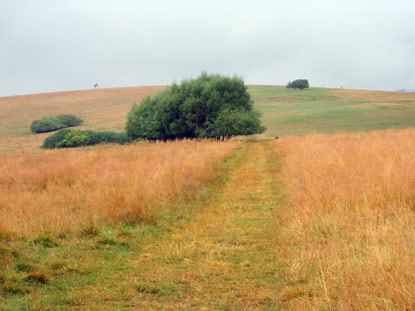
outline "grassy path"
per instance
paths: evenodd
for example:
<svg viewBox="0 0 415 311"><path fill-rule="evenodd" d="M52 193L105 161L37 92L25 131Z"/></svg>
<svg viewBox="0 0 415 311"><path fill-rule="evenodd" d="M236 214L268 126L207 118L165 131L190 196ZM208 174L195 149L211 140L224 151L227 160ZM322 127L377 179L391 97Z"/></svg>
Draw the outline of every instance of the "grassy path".
<svg viewBox="0 0 415 311"><path fill-rule="evenodd" d="M186 226L179 230L173 229L173 233L166 239L148 245L143 249L144 253L139 260L136 287L141 293L135 303L138 308L169 310L272 310L274 305L275 289L273 284L277 282L275 267L275 248L271 247L273 236L273 210L276 206L276 198L274 178L276 165L273 153L268 143L257 143L245 144L239 154L228 163L232 171L229 181L226 185L220 198L207 206Z"/></svg>
<svg viewBox="0 0 415 311"><path fill-rule="evenodd" d="M274 151L269 142L244 143L225 164L226 175L218 171L218 181L221 174L226 176L226 182L219 182L212 187L207 187L208 197L195 204L183 206L154 225L148 224L111 226L78 235L55 237L40 237L35 240L10 242L9 248L0 248L0 260L16 260L0 276L0 310L168 310L278 310L275 299L283 276L275 246L275 213L278 203L275 180L277 164ZM37 271L32 281L26 276L33 270ZM200 196L206 198L206 193Z"/></svg>

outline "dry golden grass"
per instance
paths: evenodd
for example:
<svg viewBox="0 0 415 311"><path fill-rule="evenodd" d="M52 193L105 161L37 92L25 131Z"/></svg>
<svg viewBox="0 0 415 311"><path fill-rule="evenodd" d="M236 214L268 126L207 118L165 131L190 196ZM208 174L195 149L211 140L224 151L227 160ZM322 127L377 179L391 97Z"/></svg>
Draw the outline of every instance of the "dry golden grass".
<svg viewBox="0 0 415 311"><path fill-rule="evenodd" d="M151 96L165 88L161 86L149 86L147 87L132 87L100 89L77 91L48 93L18 96L4 97L0 97L0 154L10 153L14 153L22 151L31 151L35 150L41 146L43 141L51 133L39 134L31 134L29 128L32 121L46 116L55 115L66 113L74 114L86 121L79 129L105 130L122 131L124 129L128 111L131 109L133 102L139 103L144 96Z"/></svg>
<svg viewBox="0 0 415 311"><path fill-rule="evenodd" d="M342 310L415 310L415 129L379 131L368 133L323 135L313 134L300 137L288 136L275 143L275 148L283 160L282 177L286 194L286 203L277 216L278 237L277 245L282 265L287 267L286 276L289 281L280 293L280 299L286 303L289 310L314 310L319 309Z"/></svg>
<svg viewBox="0 0 415 311"><path fill-rule="evenodd" d="M230 154L237 144L232 142L202 141L184 141L161 143L138 143L127 146L116 146L110 145L93 148L84 148L68 150L51 150L32 154L8 155L0 157L0 226L3 232L11 232L17 234L31 234L37 232L68 232L121 221L133 222L151 219L179 200L189 198L199 189L201 184L213 176L222 159Z"/></svg>
<svg viewBox="0 0 415 311"><path fill-rule="evenodd" d="M355 102L364 102L369 105L386 105L392 107L396 106L401 107L413 107L414 101L414 93L392 92L378 91L364 90L342 89L332 89L332 95L333 95L346 101Z"/></svg>

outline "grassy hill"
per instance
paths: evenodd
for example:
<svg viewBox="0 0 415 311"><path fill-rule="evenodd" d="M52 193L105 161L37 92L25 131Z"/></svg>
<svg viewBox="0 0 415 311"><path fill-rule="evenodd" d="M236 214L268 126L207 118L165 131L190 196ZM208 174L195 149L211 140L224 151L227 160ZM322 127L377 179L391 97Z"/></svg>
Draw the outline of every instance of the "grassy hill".
<svg viewBox="0 0 415 311"><path fill-rule="evenodd" d="M319 88L313 88L306 90L290 90L280 86L249 86L249 90L255 102L255 106L263 113L263 120L268 129L265 134L271 136L281 136L289 134L302 134L314 132L351 132L392 128L403 128L415 126L415 93L409 93L351 90ZM55 115L65 113L72 113L86 121L80 129L106 130L123 131L126 120L126 116L131 107L133 102L139 102L144 96L153 95L166 87L129 87L52 93L7 97L0 98L0 154L18 151L32 151L37 149L49 134L31 134L29 128L32 121L48 115Z"/></svg>
<svg viewBox="0 0 415 311"><path fill-rule="evenodd" d="M133 102L140 102L142 98L149 95L151 96L165 88L157 86L155 87L135 87L100 89L49 93L28 95L7 97L0 97L0 154L9 153L15 151L32 151L38 148L50 133L40 134L31 134L29 127L33 119L39 119L45 116L67 113L74 114L84 120L84 124L79 129L106 130L122 131L125 125L127 113L131 108Z"/></svg>
<svg viewBox="0 0 415 311"><path fill-rule="evenodd" d="M266 133L273 136L281 136L289 134L303 134L315 132L331 133L342 132L352 132L393 128L405 128L415 126L415 94L406 94L395 92L372 91L318 88L313 88L305 90L294 90L279 86L250 86L249 90L255 102L257 108L262 111L264 122L268 129Z"/></svg>
<svg viewBox="0 0 415 311"><path fill-rule="evenodd" d="M164 143L139 142L126 146L113 145L19 153L23 150L35 151L46 135L30 135L28 127L33 119L61 113L74 113L86 121L82 128L122 130L132 103L160 91L163 87L109 89L45 94L0 98L0 153L18 153L0 157L0 310L6 310L316 310L413 310L415 298L415 234L415 161L415 128L395 130L332 134L286 135L314 132L348 132L393 127L414 127L415 94L327 89L291 90L274 86L250 86L249 90L268 127L267 136L283 136L280 140L238 141L187 140Z"/></svg>

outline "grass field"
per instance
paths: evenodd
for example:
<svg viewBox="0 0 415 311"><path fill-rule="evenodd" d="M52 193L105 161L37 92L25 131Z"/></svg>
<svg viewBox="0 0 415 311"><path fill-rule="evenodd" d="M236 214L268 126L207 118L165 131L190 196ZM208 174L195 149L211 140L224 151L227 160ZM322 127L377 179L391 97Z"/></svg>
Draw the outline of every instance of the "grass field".
<svg viewBox="0 0 415 311"><path fill-rule="evenodd" d="M278 230L277 252L281 254L280 263L285 267L287 283L282 295L286 301L288 310L415 310L415 275L413 267L415 263L415 161L415 129L405 129L352 134L312 134L301 137L288 136L275 143L275 148L282 162L282 167L278 177L280 187L285 193L285 202L275 217Z"/></svg>
<svg viewBox="0 0 415 311"><path fill-rule="evenodd" d="M268 129L265 134L269 136L282 136L290 134L302 134L316 132L332 133L339 132L351 132L395 128L403 128L415 126L415 93L403 93L316 88L305 90L290 90L280 86L249 86L249 90L257 108L263 113L263 120ZM11 153L36 150L50 133L31 135L29 128L32 121L48 115L55 115L63 113L72 113L86 121L79 129L105 130L122 131L125 125L127 113L131 109L133 102L139 102L144 96L153 95L166 87L132 87L128 88L102 89L29 95L0 98L0 154Z"/></svg>
<svg viewBox="0 0 415 311"><path fill-rule="evenodd" d="M283 87L249 86L250 91L268 129L266 135L224 142L210 141L180 141L165 143L138 143L125 146L110 145L61 150L37 150L45 135L28 134L31 120L48 114L73 113L86 120L83 128L121 131L132 102L163 88L134 88L97 90L0 98L2 127L0 133L0 310L308 310L415 310L415 256L415 165L414 94L326 89L288 90ZM325 131L332 134L291 135ZM368 131L386 127L395 129ZM279 135L279 140L266 138Z"/></svg>
<svg viewBox="0 0 415 311"><path fill-rule="evenodd" d="M304 90L293 90L275 86L250 86L249 91L255 101L255 105L263 114L264 123L268 129L266 134L274 136L283 136L289 134L304 134L316 132L326 133L349 132L376 130L392 128L405 128L415 126L415 93L403 93L320 88L312 88Z"/></svg>
<svg viewBox="0 0 415 311"><path fill-rule="evenodd" d="M143 221L148 223L157 215L167 213L166 208L176 201L188 198L206 181L214 177L214 173L223 158L229 155L237 143L229 142L223 143L209 140L197 141L183 140L179 142L161 143L139 143L126 146L103 146L95 148L84 148L68 150L53 150L40 153L3 156L0 166L0 234L12 233L25 236L37 233L66 233L118 222L127 222L131 224Z"/></svg>

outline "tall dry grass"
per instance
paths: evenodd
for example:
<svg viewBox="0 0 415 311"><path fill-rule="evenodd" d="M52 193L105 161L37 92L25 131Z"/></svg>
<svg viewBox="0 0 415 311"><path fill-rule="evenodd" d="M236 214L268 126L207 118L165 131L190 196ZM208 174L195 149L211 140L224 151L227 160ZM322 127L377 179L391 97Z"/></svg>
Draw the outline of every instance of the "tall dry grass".
<svg viewBox="0 0 415 311"><path fill-rule="evenodd" d="M184 140L179 142L157 143L139 143L127 146L103 146L96 148L53 150L36 153L0 157L0 227L3 231L18 234L31 234L37 232L50 232L73 231L81 228L123 221L133 222L151 219L155 215L163 212L173 203L192 196L204 182L213 177L222 159L230 154L237 144L233 142L197 141Z"/></svg>
<svg viewBox="0 0 415 311"><path fill-rule="evenodd" d="M280 298L290 310L415 310L415 129L380 131L368 133L323 135L313 134L300 137L288 136L275 143L275 147L283 162L281 171L286 203L280 210L277 225L278 239L277 248L281 255L281 264L287 267L285 286L281 289Z"/></svg>

